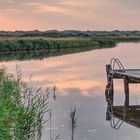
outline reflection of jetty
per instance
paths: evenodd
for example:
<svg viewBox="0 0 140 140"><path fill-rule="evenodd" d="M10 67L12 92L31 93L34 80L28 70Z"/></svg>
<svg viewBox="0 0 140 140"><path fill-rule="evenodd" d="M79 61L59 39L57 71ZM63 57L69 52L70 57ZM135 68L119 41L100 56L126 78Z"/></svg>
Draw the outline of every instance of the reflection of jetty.
<svg viewBox="0 0 140 140"><path fill-rule="evenodd" d="M106 99L107 103L107 107L106 120L111 121L111 126L116 129L120 127L123 122L124 121L129 123L140 128L140 105L133 106L129 104L129 84L138 83L140 83L140 69L124 69L123 65L121 63L118 59L113 59L115 58L111 59L111 63L108 65L106 65L107 79L107 84L105 92ZM124 88L125 98L124 105L122 106L113 106L114 91L114 87L113 82L114 79L123 79L124 83ZM115 66L117 63L118 69L115 69ZM113 118L118 118L118 120L117 121Z"/></svg>
<svg viewBox="0 0 140 140"><path fill-rule="evenodd" d="M124 121L130 124L139 128L140 128L140 105L135 105L137 106L130 106L126 109L125 110L124 106L113 106L113 113L114 117L118 118L119 120Z"/></svg>

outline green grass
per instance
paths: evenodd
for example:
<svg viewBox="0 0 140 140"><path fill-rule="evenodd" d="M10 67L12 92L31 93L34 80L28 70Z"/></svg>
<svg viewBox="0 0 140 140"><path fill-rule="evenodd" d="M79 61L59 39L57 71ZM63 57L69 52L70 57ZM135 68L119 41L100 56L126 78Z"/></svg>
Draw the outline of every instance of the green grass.
<svg viewBox="0 0 140 140"><path fill-rule="evenodd" d="M100 39L84 38L76 37L78 38L54 38L36 37L19 37L15 38L11 37L12 38L0 38L0 52L13 51L21 51L25 50L27 51L34 50L59 49L67 48L80 47L87 47L92 46L95 50L97 47L110 46L114 45L116 43L112 40L104 39Z"/></svg>
<svg viewBox="0 0 140 140"><path fill-rule="evenodd" d="M34 90L28 85L22 82L21 77L21 73L19 72L17 73L18 77L16 77L13 75L6 73L5 69L0 69L0 140L28 140L32 139L36 140L40 140L42 135L43 124L45 123L44 116L45 112L49 111L48 110L48 96L42 94L42 93L41 89Z"/></svg>
<svg viewBox="0 0 140 140"><path fill-rule="evenodd" d="M17 51L28 50L26 51L35 50L56 49L58 49L66 47L74 47L79 46L79 47L81 46L94 45L94 42L93 42L86 40L49 40L48 38L48 40L44 38L32 38L34 39L28 38L17 38L13 39L1 39L0 42L0 49L1 53L3 51Z"/></svg>
<svg viewBox="0 0 140 140"><path fill-rule="evenodd" d="M70 48L77 47L87 47L92 46L94 50L95 49L98 48L102 48L111 47L116 45L116 43L123 42L131 42L140 41L140 37L138 36L111 36L93 37L63 37L55 38L41 37L37 36L39 37L0 37L0 52L15 51L26 51L39 50L58 49Z"/></svg>

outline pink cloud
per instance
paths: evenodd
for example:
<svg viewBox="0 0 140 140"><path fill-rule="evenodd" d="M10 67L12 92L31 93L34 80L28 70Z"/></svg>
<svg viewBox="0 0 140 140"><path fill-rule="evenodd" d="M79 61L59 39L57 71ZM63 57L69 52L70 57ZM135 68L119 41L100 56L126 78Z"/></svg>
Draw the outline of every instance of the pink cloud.
<svg viewBox="0 0 140 140"><path fill-rule="evenodd" d="M68 10L67 9L56 6L54 6L46 4L39 4L37 8L36 12L46 12L59 13L64 13Z"/></svg>
<svg viewBox="0 0 140 140"><path fill-rule="evenodd" d="M130 2L118 0L101 0L103 1L95 0L67 0L51 1L45 0L47 1L41 0L40 1L34 0L20 0L18 3L18 0L6 0L1 2L0 7L0 24L0 30L6 29L9 30L32 30L36 29L43 30L55 29L62 30L68 29L89 30L112 30L116 29L125 30L131 30L140 29L140 22L139 17L140 13L139 6L140 2Z"/></svg>

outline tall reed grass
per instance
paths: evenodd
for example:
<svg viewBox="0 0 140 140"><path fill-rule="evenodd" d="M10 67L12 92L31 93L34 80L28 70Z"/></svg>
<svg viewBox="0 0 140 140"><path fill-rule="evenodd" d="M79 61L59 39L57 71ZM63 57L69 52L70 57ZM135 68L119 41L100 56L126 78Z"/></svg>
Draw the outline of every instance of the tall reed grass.
<svg viewBox="0 0 140 140"><path fill-rule="evenodd" d="M47 120L44 119L44 114L49 111L48 104L49 103L48 98L48 93L44 94L41 88L37 89L36 89L22 81L22 73L19 71L17 71L17 78L15 75L9 74L7 73L5 69L1 68L3 69L0 69L0 140L41 140L42 135L42 131L44 123L46 123Z"/></svg>

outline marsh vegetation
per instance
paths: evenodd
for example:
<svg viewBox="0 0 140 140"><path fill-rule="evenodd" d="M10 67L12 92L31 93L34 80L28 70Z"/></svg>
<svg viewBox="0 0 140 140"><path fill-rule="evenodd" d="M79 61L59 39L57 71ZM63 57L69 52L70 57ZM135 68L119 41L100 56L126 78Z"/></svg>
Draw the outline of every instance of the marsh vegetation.
<svg viewBox="0 0 140 140"><path fill-rule="evenodd" d="M112 40L107 38L89 38L77 37L59 38L55 38L35 37L1 37L0 40L0 61L17 60L23 60L38 59L42 59L47 57L56 56L81 52L88 51L95 49L99 49L113 47L114 47L116 42L113 38Z"/></svg>
<svg viewBox="0 0 140 140"><path fill-rule="evenodd" d="M41 88L37 89L33 89L32 86L30 86L22 81L21 76L22 75L20 71L17 72L17 77L11 74L6 73L6 69L0 69L0 117L0 139L3 140L28 140L32 139L36 140L40 140L42 135L43 124L47 121L44 118L44 114L49 111L48 104L48 93L44 94L41 89Z"/></svg>
<svg viewBox="0 0 140 140"><path fill-rule="evenodd" d="M57 37L53 38L45 37L37 36L39 37L33 37L27 36L29 37L0 37L0 52L2 53L13 52L11 53L17 52L15 53L24 52L22 51L30 52L35 51L33 52L42 51L40 50L45 51L56 50L73 49L73 53L78 47L79 49L79 50L84 47L85 51L89 49L87 48L93 49L97 49L113 47L118 43L121 42L135 42L140 41L140 37L138 36L127 36L129 37L123 36L110 36L92 37Z"/></svg>
<svg viewBox="0 0 140 140"><path fill-rule="evenodd" d="M59 134L54 137L52 131L52 109L49 108L49 98L50 92L48 88L44 94L43 90L40 88L36 89L31 85L27 84L22 81L22 75L21 71L17 68L17 76L10 74L6 72L6 69L2 68L0 70L0 110L1 108L0 117L1 115L0 122L0 140L41 140L42 136L43 129L46 123L49 122L47 125L49 124L50 130L48 135L50 136L50 140L56 140L60 139L60 135ZM70 117L69 127L71 132L71 139L73 140L74 138L74 134L76 126L77 128L76 108L72 109L69 115ZM56 87L54 87L53 90L53 99L56 100L56 97L54 98ZM48 118L44 118L47 116L48 114Z"/></svg>

